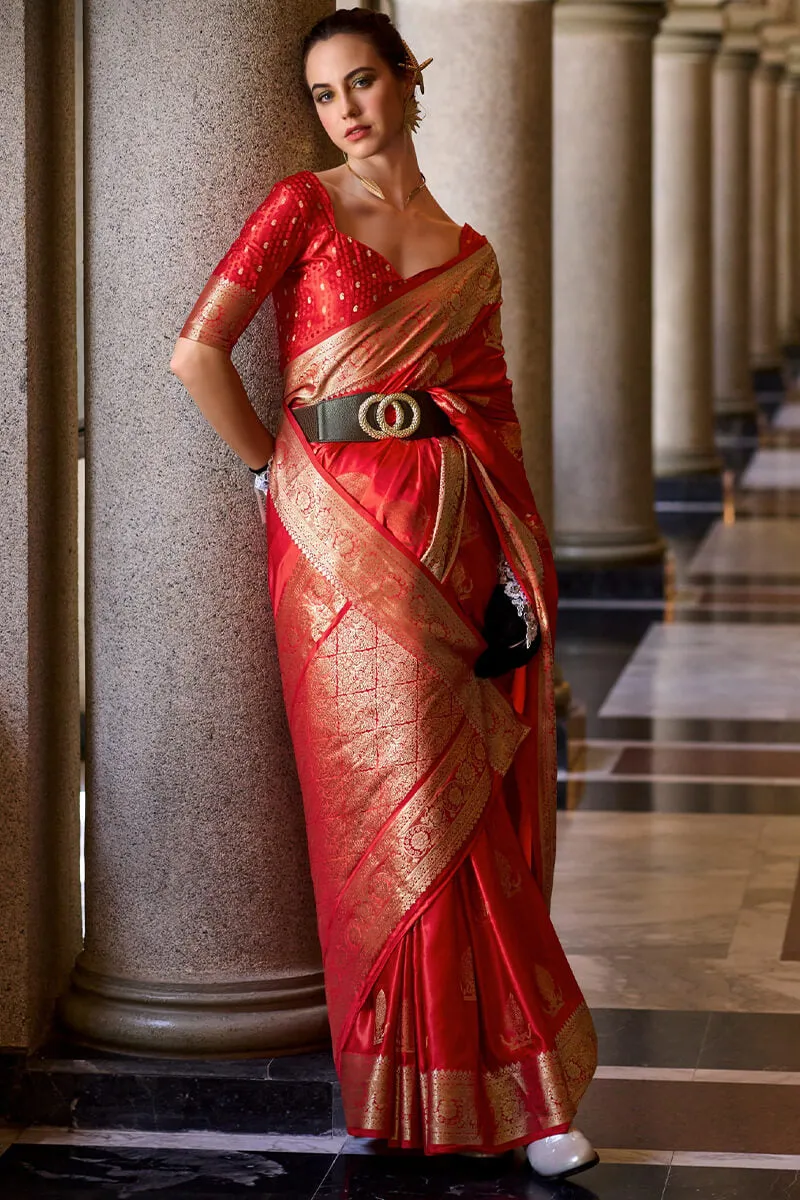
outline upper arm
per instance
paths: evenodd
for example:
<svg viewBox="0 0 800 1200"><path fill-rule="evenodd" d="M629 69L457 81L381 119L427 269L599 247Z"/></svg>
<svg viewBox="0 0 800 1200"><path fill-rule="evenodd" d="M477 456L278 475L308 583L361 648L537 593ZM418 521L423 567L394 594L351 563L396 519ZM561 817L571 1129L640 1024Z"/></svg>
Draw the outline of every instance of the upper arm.
<svg viewBox="0 0 800 1200"><path fill-rule="evenodd" d="M231 350L279 279L283 276L300 254L307 232L306 216L308 212L290 180L283 180L275 185L266 199L247 220L239 235L214 270L181 331L181 338L201 342L227 352Z"/></svg>

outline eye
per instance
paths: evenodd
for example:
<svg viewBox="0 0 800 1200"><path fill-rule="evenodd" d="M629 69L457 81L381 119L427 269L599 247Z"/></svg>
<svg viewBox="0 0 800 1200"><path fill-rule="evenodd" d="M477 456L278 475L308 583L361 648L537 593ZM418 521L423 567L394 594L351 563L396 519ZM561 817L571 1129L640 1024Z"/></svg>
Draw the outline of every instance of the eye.
<svg viewBox="0 0 800 1200"><path fill-rule="evenodd" d="M352 82L352 87L369 86L373 83L373 77L367 76L357 76Z"/></svg>
<svg viewBox="0 0 800 1200"><path fill-rule="evenodd" d="M328 90L316 93L315 99L317 103L327 103L332 97L333 93Z"/></svg>

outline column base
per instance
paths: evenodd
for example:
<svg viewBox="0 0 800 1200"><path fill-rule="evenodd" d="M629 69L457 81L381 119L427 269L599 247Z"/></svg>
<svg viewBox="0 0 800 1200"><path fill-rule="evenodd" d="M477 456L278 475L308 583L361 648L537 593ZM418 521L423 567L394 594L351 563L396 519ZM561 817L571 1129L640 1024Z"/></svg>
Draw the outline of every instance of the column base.
<svg viewBox="0 0 800 1200"><path fill-rule="evenodd" d="M654 472L656 479L656 486L663 479L697 478L703 475L713 476L721 470L722 464L714 449L700 452L664 451L654 453Z"/></svg>
<svg viewBox="0 0 800 1200"><path fill-rule="evenodd" d="M573 569L594 570L650 564L663 558L666 552L666 544L660 536L657 527L641 529L634 534L618 534L605 533L596 535L555 533L554 552L556 565L560 574L562 569Z"/></svg>
<svg viewBox="0 0 800 1200"><path fill-rule="evenodd" d="M58 1017L71 1038L84 1045L112 1052L147 1056L202 1057L287 1054L321 1048L330 1042L322 972L315 972L304 976L261 980L230 984L169 985L115 978L86 968L79 959L74 969L70 987L59 1003Z"/></svg>
<svg viewBox="0 0 800 1200"><path fill-rule="evenodd" d="M754 420L757 416L757 407L753 393L751 394L724 398L719 396L714 402L714 418L716 422L730 418L746 417L751 416Z"/></svg>

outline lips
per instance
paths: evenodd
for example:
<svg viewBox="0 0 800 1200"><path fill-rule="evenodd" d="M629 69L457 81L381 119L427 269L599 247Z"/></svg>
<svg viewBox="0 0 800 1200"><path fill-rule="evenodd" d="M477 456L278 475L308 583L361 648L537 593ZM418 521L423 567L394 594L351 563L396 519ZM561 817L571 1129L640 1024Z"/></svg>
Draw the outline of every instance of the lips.
<svg viewBox="0 0 800 1200"><path fill-rule="evenodd" d="M348 140L358 140L370 132L370 126L359 125L352 127L346 131L345 136Z"/></svg>

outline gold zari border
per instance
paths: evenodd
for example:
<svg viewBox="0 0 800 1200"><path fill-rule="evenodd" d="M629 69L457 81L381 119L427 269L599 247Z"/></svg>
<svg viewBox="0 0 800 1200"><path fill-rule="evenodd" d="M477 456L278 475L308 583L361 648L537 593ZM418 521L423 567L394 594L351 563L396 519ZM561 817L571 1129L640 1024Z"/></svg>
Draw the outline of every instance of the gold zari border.
<svg viewBox="0 0 800 1200"><path fill-rule="evenodd" d="M439 498L435 523L430 542L420 561L441 581L447 580L460 546L465 512L468 481L466 450L461 440L455 437L440 438L441 453Z"/></svg>
<svg viewBox="0 0 800 1200"><path fill-rule="evenodd" d="M201 342L229 352L243 332L259 305L255 293L220 276L212 275L202 291L181 331L180 337Z"/></svg>
<svg viewBox="0 0 800 1200"><path fill-rule="evenodd" d="M591 1017L585 1004L579 1005L557 1037L555 1048L525 1057L494 1070L418 1070L415 1064L396 1062L392 1056L346 1053L342 1056L341 1077L347 1128L398 1142L417 1143L421 1135L425 1146L501 1147L531 1139L571 1122L596 1068L596 1039Z"/></svg>
<svg viewBox="0 0 800 1200"><path fill-rule="evenodd" d="M553 645L551 628L544 595L544 569L536 537L528 527L503 501L493 484L490 475L474 454L472 461L483 482L508 539L512 553L512 567L518 579L532 590L529 600L534 604L542 635L542 646L538 655L539 691L538 785L540 848L542 867L542 878L539 883L548 906L552 893L556 847L557 779L557 751Z"/></svg>

